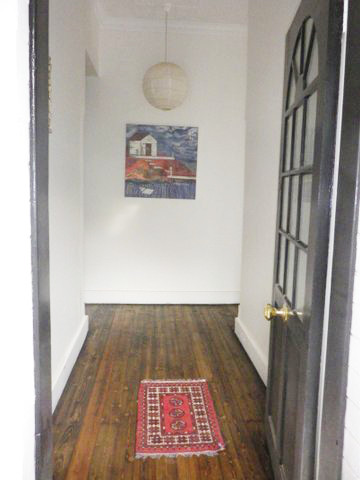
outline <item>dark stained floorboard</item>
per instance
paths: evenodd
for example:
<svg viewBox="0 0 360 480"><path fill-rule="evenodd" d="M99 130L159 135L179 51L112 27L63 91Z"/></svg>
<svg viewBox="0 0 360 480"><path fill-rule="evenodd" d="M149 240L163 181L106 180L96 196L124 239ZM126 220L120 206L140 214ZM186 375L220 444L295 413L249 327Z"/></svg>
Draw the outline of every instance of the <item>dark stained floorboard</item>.
<svg viewBox="0 0 360 480"><path fill-rule="evenodd" d="M265 398L265 388L232 330L237 307L225 305L208 306L144 305L91 305L86 308L90 319L90 331L54 416L54 480L231 480L272 480L269 458L265 443L263 417ZM208 380L227 449L215 457L202 456L137 460L134 456L138 383L143 379L185 379L204 378Z"/></svg>

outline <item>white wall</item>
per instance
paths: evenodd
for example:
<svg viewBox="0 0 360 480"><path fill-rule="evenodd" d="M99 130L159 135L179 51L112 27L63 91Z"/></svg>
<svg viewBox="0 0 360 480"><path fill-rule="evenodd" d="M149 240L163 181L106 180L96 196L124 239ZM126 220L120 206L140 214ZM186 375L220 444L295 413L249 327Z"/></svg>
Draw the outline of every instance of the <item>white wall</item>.
<svg viewBox="0 0 360 480"><path fill-rule="evenodd" d="M360 376L360 252L360 233L359 231L357 243L357 258L354 289L354 297L352 321L350 345L347 397L347 402L345 422L343 471L342 480L360 480Z"/></svg>
<svg viewBox="0 0 360 480"><path fill-rule="evenodd" d="M169 59L180 64L188 74L190 85L189 97L181 107L171 112L162 112L148 105L142 93L142 77L149 66L163 59L163 27L134 22L117 28L116 24L101 30L101 78L88 80L86 105L85 176L85 298L86 302L137 303L238 303L240 287L240 267L244 150L244 125L246 74L246 27L225 31L184 27L169 28ZM197 126L199 130L198 168L196 200L183 200L124 198L125 123Z"/></svg>
<svg viewBox="0 0 360 480"><path fill-rule="evenodd" d="M246 125L246 153L245 176L244 213L242 249L241 292L239 316L235 323L236 332L256 367L265 383L267 378L269 327L262 314L264 305L272 300L272 289L277 198L278 168L279 164L281 117L285 45L285 36L299 4L299 0L250 0L249 5L248 36L247 102Z"/></svg>
<svg viewBox="0 0 360 480"><path fill-rule="evenodd" d="M91 76L99 73L100 66L99 51L99 23L97 15L97 5L96 0L83 0L85 3L85 28L86 50L88 57L88 63L90 60L90 65L87 65L88 72Z"/></svg>
<svg viewBox="0 0 360 480"><path fill-rule="evenodd" d="M50 227L50 274L52 361L53 405L55 407L75 361L87 332L87 318L85 317L82 293L83 258L82 254L83 238L83 128L85 85L85 43L84 0L50 0L50 54L52 61L51 127L53 132L50 136L49 157L49 205Z"/></svg>
<svg viewBox="0 0 360 480"><path fill-rule="evenodd" d="M0 440L1 462L1 477L5 479L28 480L35 480L35 406L32 291L30 228L30 176L29 163L30 159L29 130L30 113L29 84L29 25L27 0L9 0L0 2L0 18L4 19L0 32L0 43L7 46L2 51L2 61L7 73L0 76L0 95L1 113L0 120L1 142L1 177L0 200L1 232L0 241L0 263L1 267L0 288L2 301L1 316L1 331L0 368L2 393L0 397L0 415L1 435Z"/></svg>

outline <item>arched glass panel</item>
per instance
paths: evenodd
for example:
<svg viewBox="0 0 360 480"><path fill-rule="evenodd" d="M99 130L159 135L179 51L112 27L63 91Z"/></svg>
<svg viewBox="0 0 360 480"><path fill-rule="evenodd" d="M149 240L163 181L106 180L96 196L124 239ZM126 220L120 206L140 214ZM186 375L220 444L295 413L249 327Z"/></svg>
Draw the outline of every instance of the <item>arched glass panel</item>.
<svg viewBox="0 0 360 480"><path fill-rule="evenodd" d="M305 75L306 85L310 85L314 81L318 75L319 68L318 43L315 26L313 21L310 17L304 24L303 30L304 40L304 47L305 69Z"/></svg>
<svg viewBox="0 0 360 480"><path fill-rule="evenodd" d="M292 67L292 69L290 71L289 83L288 85L287 104L287 108L290 108L293 104L295 100L296 86L296 81L294 72Z"/></svg>
<svg viewBox="0 0 360 480"><path fill-rule="evenodd" d="M315 36L313 45L311 50L310 55L309 63L307 71L306 80L307 85L311 84L317 77L318 75L318 66L319 62L318 53L318 44L316 36Z"/></svg>
<svg viewBox="0 0 360 480"><path fill-rule="evenodd" d="M298 77L302 72L302 38L301 31L298 37L293 58L293 60L296 70L296 76Z"/></svg>
<svg viewBox="0 0 360 480"><path fill-rule="evenodd" d="M304 30L303 34L304 40L304 46L305 58L309 50L309 48L311 37L314 27L314 23L312 18L309 18L305 21L304 26Z"/></svg>

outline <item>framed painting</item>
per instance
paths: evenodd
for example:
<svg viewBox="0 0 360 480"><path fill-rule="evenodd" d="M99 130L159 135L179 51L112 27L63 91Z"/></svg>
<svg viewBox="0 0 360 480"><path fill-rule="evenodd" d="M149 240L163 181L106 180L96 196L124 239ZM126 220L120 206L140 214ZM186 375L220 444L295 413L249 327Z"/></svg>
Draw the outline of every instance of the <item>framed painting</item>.
<svg viewBox="0 0 360 480"><path fill-rule="evenodd" d="M126 154L125 177L125 197L181 199L195 199L196 187L197 154L198 142L198 127L186 127L126 124Z"/></svg>

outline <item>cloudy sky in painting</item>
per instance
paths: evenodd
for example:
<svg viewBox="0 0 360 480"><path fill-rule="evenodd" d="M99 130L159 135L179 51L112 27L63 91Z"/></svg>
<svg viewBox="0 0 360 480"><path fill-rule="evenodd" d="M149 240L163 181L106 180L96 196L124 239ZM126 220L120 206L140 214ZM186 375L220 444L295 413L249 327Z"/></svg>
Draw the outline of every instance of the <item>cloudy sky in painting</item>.
<svg viewBox="0 0 360 480"><path fill-rule="evenodd" d="M126 127L126 136L127 140L135 133L139 132L151 134L158 141L158 155L173 156L178 160L187 165L192 171L196 171L198 137L198 127L181 127L165 126L128 124Z"/></svg>

